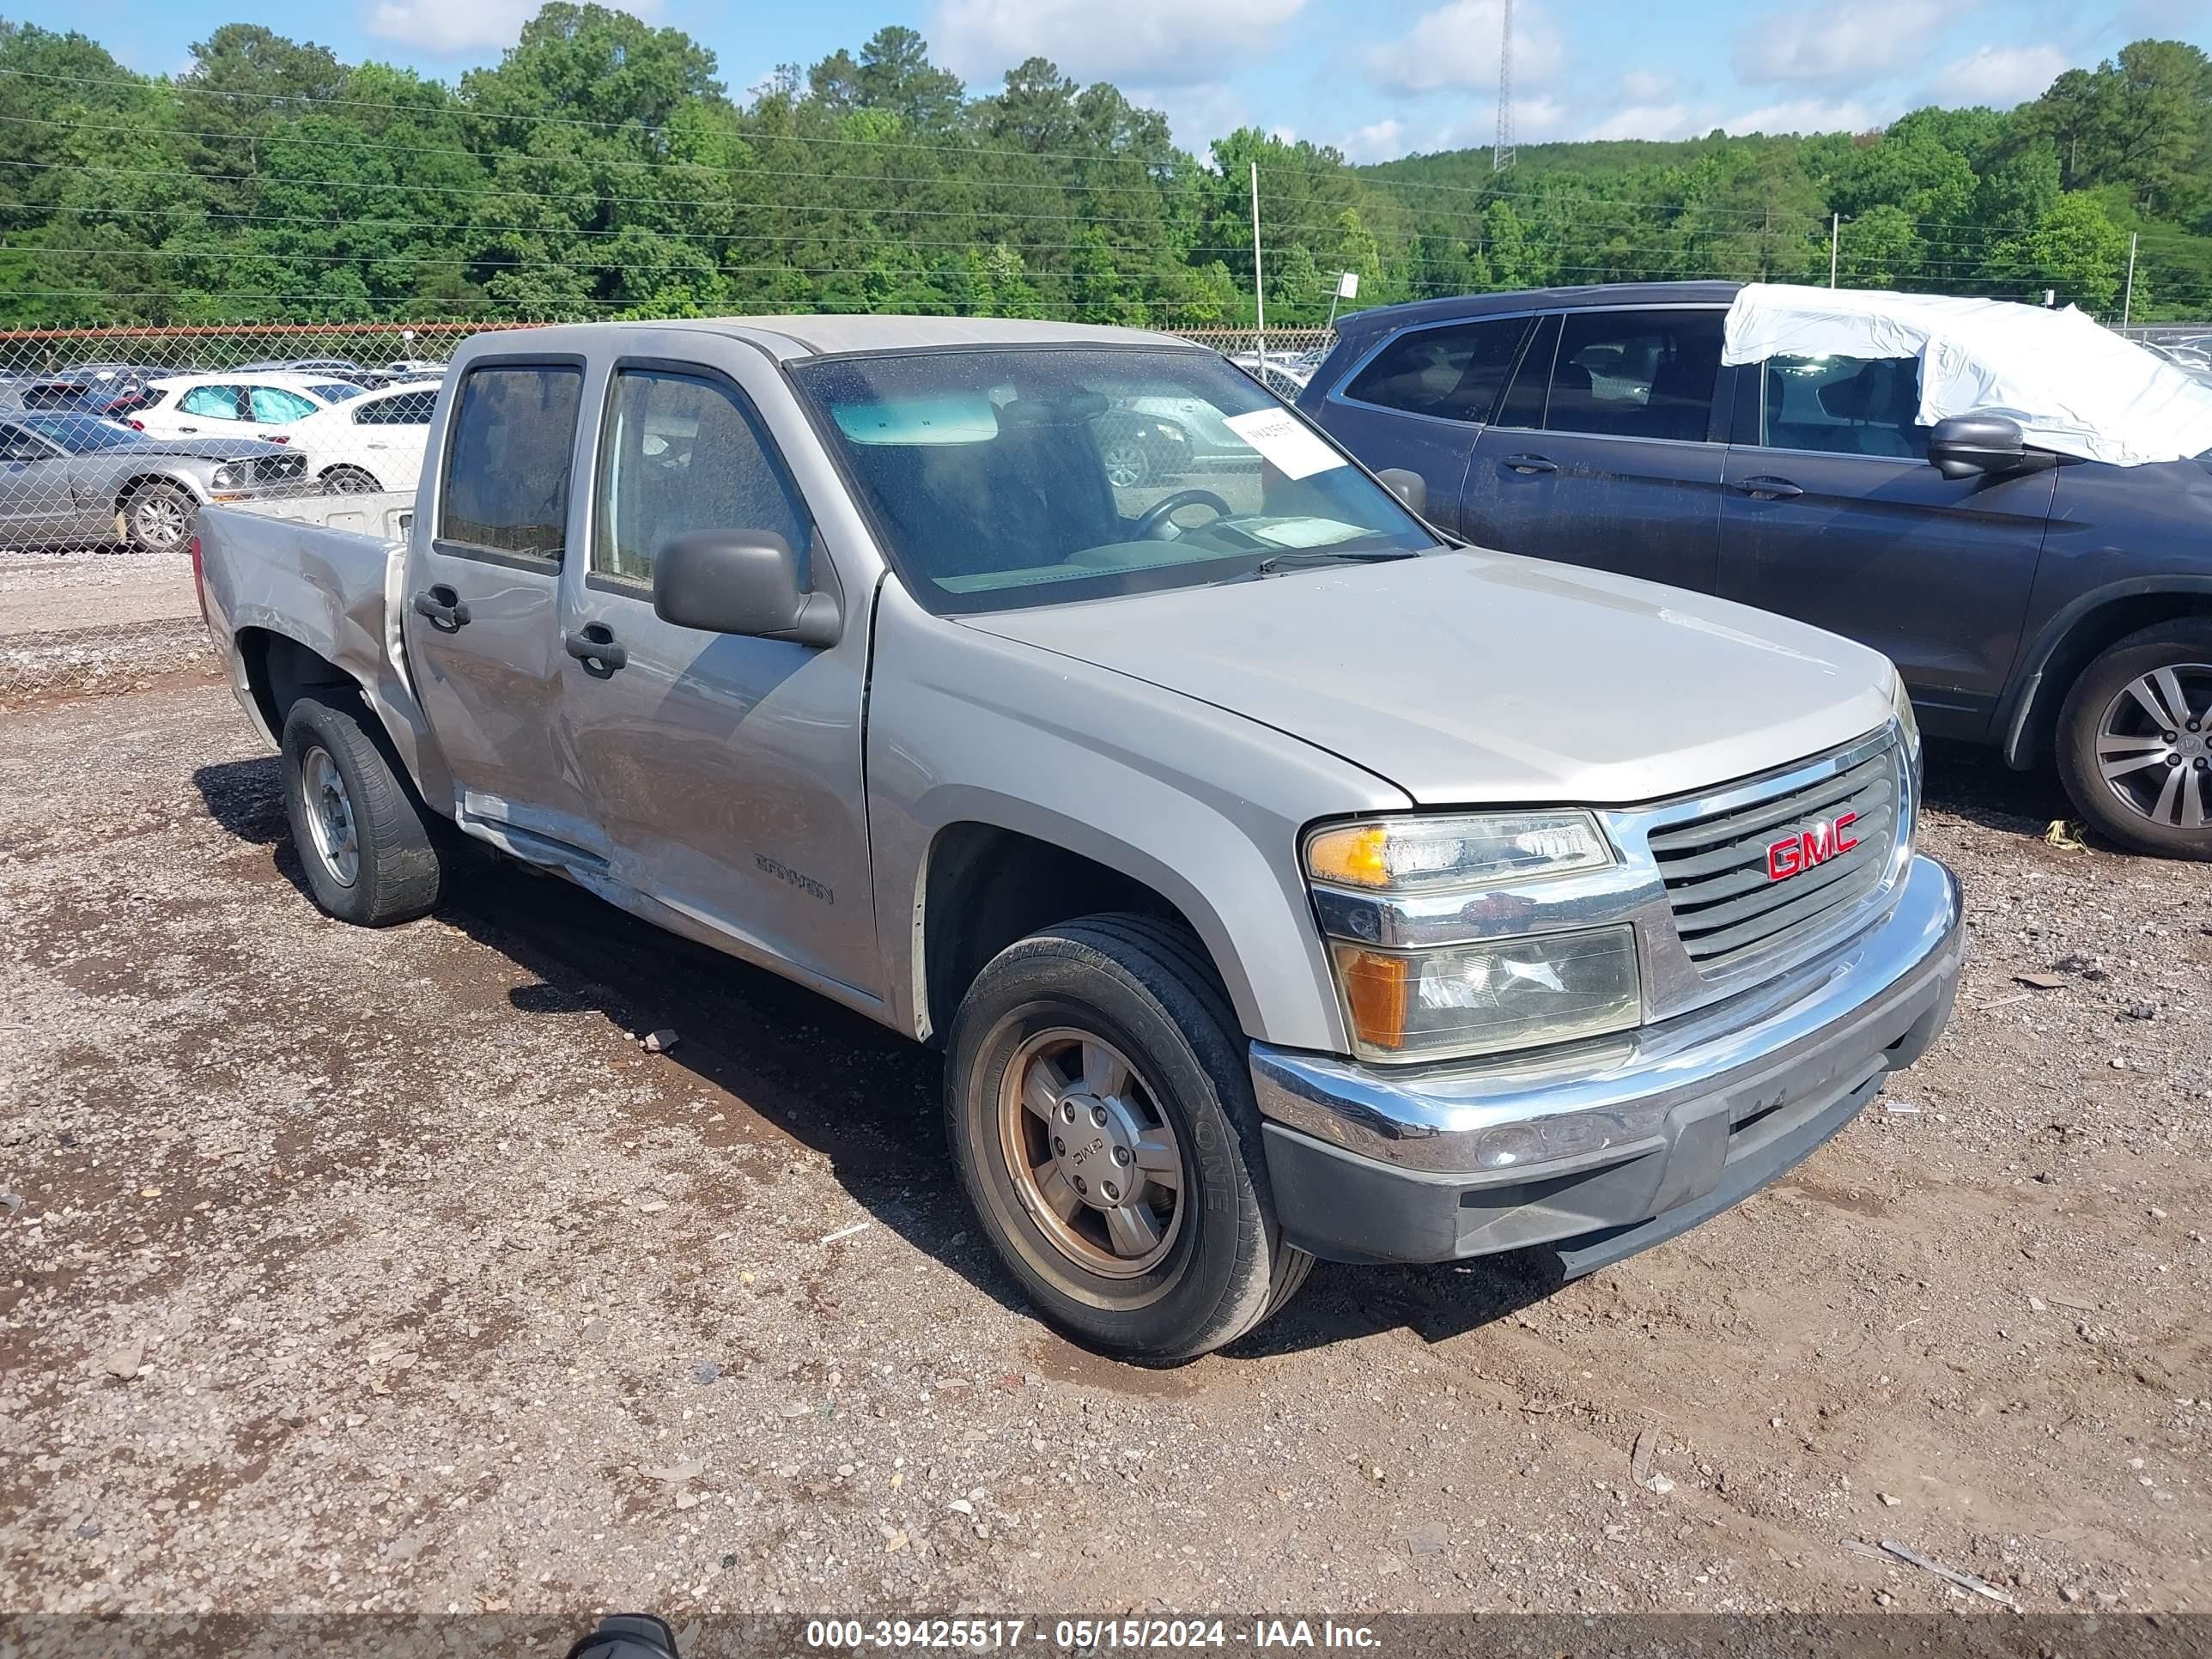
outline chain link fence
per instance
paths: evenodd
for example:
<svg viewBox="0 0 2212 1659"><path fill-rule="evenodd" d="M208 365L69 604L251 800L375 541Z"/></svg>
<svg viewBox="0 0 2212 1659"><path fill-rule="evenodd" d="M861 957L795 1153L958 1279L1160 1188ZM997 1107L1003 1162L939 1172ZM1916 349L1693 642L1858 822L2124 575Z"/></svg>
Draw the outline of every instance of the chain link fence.
<svg viewBox="0 0 2212 1659"><path fill-rule="evenodd" d="M488 328L531 325L438 322L161 327L0 331L0 549L122 545L155 552L183 548L201 504L326 494L414 490L422 463L430 416L448 359L461 341ZM1334 337L1328 330L1192 330L1185 335L1224 353L1285 398L1293 398Z"/></svg>

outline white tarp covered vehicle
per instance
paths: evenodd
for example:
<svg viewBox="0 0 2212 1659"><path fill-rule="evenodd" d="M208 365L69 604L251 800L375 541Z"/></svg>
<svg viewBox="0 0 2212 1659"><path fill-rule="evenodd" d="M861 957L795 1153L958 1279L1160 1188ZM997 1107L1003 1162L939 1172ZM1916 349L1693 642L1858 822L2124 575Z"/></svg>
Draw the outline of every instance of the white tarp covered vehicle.
<svg viewBox="0 0 2212 1659"><path fill-rule="evenodd" d="M1738 293L1726 316L1723 362L1739 366L1782 356L1918 360L1919 423L1930 428L1948 416L2000 415L2016 422L2029 446L2124 467L2188 459L2212 452L2212 390L2071 307L2053 310L2006 301L1773 284L1750 284Z"/></svg>

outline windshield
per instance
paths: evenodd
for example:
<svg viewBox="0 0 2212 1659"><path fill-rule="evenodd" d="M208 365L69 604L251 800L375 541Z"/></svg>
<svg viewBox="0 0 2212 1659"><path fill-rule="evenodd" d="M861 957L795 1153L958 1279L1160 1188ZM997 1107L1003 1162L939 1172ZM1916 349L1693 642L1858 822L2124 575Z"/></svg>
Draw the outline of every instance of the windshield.
<svg viewBox="0 0 2212 1659"><path fill-rule="evenodd" d="M1427 551L1437 544L1422 525L1329 443L1224 358L1195 349L1049 347L912 353L793 365L793 377L825 416L822 422L908 586L923 605L939 613L1010 609L1235 579L1285 553L1285 564Z"/></svg>
<svg viewBox="0 0 2212 1659"><path fill-rule="evenodd" d="M89 415L33 414L21 416L20 423L57 443L72 453L84 453L106 449L143 445L145 441L139 432L118 422Z"/></svg>

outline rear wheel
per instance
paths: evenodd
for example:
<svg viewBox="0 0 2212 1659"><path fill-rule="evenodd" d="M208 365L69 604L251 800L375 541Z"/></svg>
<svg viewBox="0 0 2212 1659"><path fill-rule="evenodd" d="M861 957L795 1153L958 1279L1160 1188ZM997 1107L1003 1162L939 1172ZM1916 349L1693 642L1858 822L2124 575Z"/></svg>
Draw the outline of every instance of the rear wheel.
<svg viewBox="0 0 2212 1659"><path fill-rule="evenodd" d="M283 725L282 752L286 803L293 838L313 894L320 908L339 920L374 927L411 920L431 910L440 896L445 862L428 811L410 785L383 730L356 696L338 688L319 688L295 702Z"/></svg>
<svg viewBox="0 0 2212 1659"><path fill-rule="evenodd" d="M330 469L319 477L325 494L374 493L381 488L379 481L365 470L351 465L340 465Z"/></svg>
<svg viewBox="0 0 2212 1659"><path fill-rule="evenodd" d="M169 551L185 546L197 514L198 501L188 492L176 484L156 481L137 486L124 503L120 514L126 540L134 547L150 551Z"/></svg>
<svg viewBox="0 0 2212 1659"><path fill-rule="evenodd" d="M2191 619L2160 624L2122 639L2094 660L2076 681L2061 712L2057 734L2057 763L2069 795L2088 822L2113 839L2148 852L2212 860L2212 621Z"/></svg>
<svg viewBox="0 0 2212 1659"><path fill-rule="evenodd" d="M951 1030L946 1114L953 1156L987 1236L1045 1316L1079 1341L1115 1355L1157 1364L1188 1359L1232 1341L1282 1304L1304 1279L1313 1258L1282 1243L1273 1214L1243 1041L1218 979L1186 931L1147 917L1105 915L1048 929L1012 945L987 966L964 1000Z"/></svg>

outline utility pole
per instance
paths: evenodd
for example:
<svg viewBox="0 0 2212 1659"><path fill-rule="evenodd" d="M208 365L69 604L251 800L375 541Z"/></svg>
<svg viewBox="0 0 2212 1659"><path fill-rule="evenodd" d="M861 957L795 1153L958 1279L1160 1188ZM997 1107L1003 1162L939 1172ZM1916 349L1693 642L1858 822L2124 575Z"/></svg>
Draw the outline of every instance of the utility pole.
<svg viewBox="0 0 2212 1659"><path fill-rule="evenodd" d="M1839 244L1840 212L1832 213L1831 263L1830 284L1832 290L1838 286L1838 268Z"/></svg>
<svg viewBox="0 0 2212 1659"><path fill-rule="evenodd" d="M2123 329L2128 327L2131 313L2132 288L2135 271L2139 233L2131 232L2124 301Z"/></svg>
<svg viewBox="0 0 2212 1659"><path fill-rule="evenodd" d="M1255 343L1259 362L1263 370L1266 366L1264 295L1257 167L1255 159L1250 165L1249 182L1251 217L1254 244L1255 318Z"/></svg>
<svg viewBox="0 0 2212 1659"><path fill-rule="evenodd" d="M1493 146L1493 173L1504 171L1514 163L1515 155L1511 116L1512 0L1503 0L1499 77L1496 130Z"/></svg>

